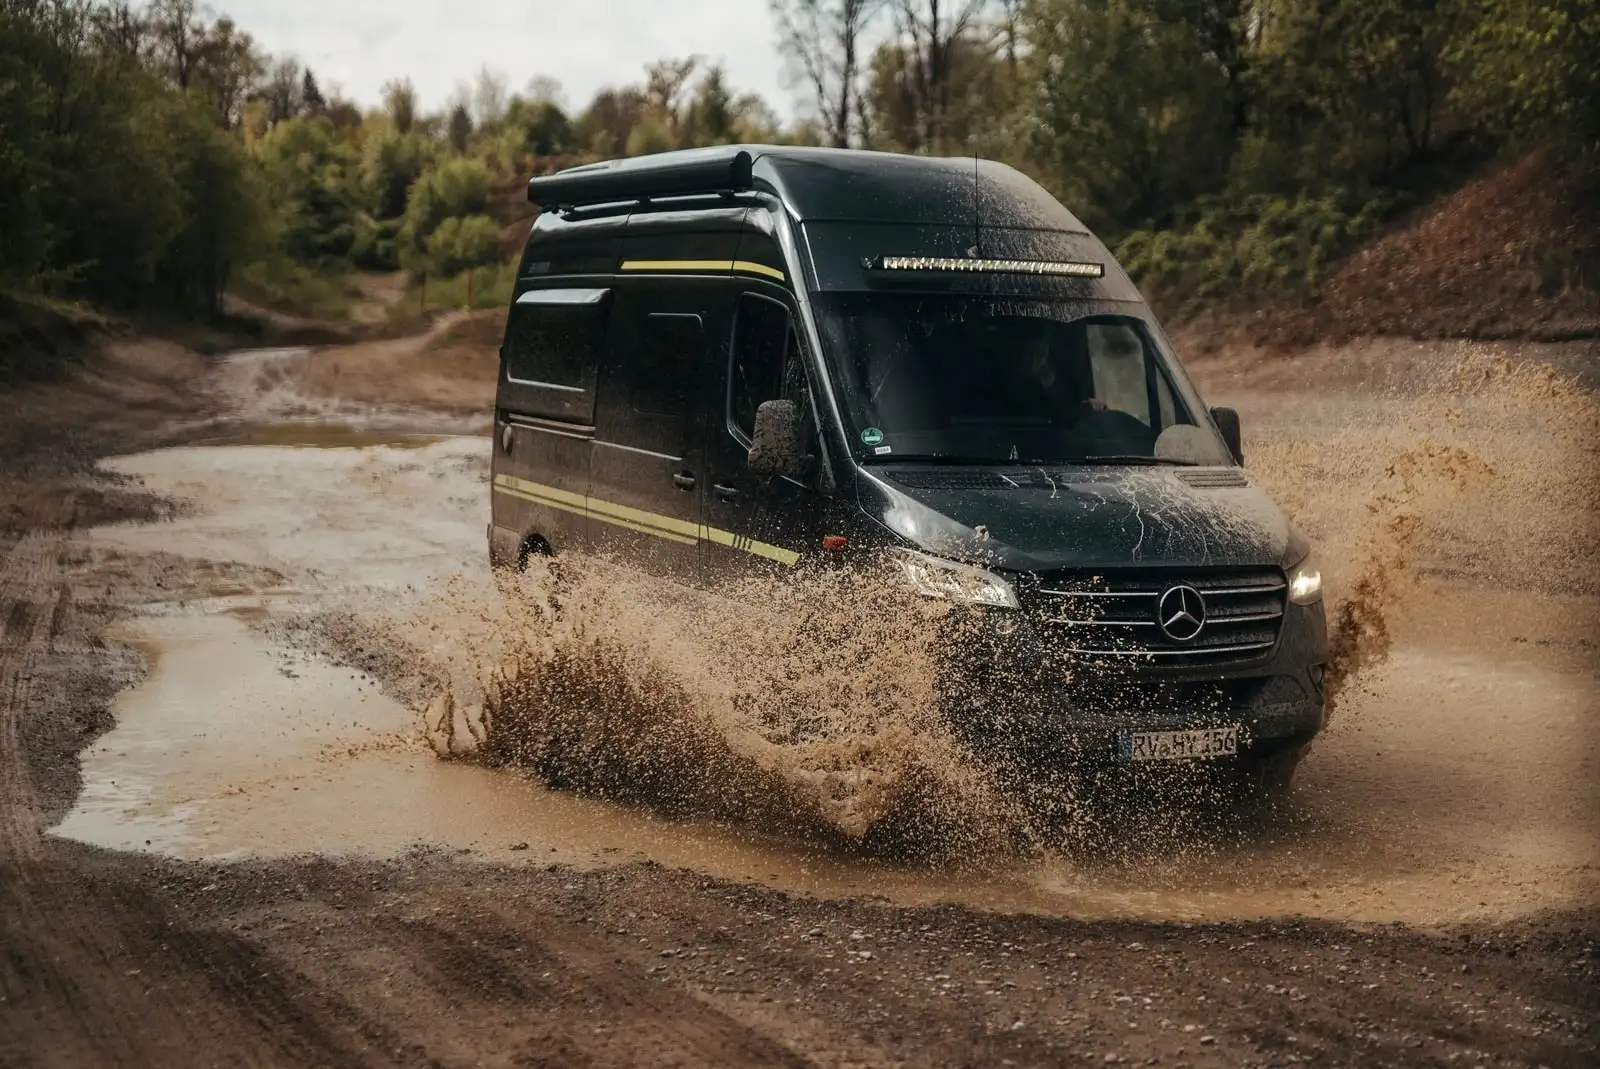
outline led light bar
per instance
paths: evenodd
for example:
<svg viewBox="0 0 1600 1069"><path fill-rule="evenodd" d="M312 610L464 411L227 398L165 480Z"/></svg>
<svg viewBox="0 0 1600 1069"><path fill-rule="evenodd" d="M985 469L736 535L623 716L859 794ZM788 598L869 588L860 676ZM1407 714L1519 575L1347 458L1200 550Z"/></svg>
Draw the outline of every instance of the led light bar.
<svg viewBox="0 0 1600 1069"><path fill-rule="evenodd" d="M882 256L867 262L868 269L890 271L951 272L1021 274L1086 278L1102 278L1106 272L1102 263L1079 262L1057 262L1002 259Z"/></svg>

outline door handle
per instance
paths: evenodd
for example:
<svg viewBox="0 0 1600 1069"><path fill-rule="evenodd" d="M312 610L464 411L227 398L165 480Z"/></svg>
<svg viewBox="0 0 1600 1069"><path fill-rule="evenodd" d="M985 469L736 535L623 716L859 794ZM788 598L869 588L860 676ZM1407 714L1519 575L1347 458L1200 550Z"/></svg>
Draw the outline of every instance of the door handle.
<svg viewBox="0 0 1600 1069"><path fill-rule="evenodd" d="M713 488L719 498L725 501L730 501L739 497L740 493L739 489L733 486L724 484L715 484Z"/></svg>
<svg viewBox="0 0 1600 1069"><path fill-rule="evenodd" d="M672 477L673 481L678 488L685 490L693 489L696 484L695 476L687 474L674 474Z"/></svg>

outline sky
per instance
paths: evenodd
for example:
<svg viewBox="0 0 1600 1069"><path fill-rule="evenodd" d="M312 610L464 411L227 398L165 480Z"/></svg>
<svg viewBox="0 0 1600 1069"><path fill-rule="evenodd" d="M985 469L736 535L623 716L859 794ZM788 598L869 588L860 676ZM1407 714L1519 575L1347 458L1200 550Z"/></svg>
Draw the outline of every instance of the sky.
<svg viewBox="0 0 1600 1069"><path fill-rule="evenodd" d="M336 86L358 105L377 105L384 81L407 75L415 82L424 110L441 109L459 81L470 82L484 63L506 75L512 91L521 90L534 75L552 76L561 83L566 105L578 109L601 87L642 81L646 64L661 58L703 54L708 61L722 60L734 90L758 92L784 119L795 115L795 95L784 86L772 18L764 0L211 0L214 13L229 16L273 56L293 55L314 71L325 93Z"/></svg>

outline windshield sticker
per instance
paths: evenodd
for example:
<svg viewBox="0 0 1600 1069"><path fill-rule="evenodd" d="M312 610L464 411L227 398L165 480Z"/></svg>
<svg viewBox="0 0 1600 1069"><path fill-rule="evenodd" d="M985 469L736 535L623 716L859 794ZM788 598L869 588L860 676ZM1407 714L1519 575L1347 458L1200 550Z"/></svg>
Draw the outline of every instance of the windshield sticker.
<svg viewBox="0 0 1600 1069"><path fill-rule="evenodd" d="M884 435L880 428L870 427L863 430L860 436L863 443L871 448L880 445L883 441Z"/></svg>
<svg viewBox="0 0 1600 1069"><path fill-rule="evenodd" d="M892 447L885 445L883 446L879 446L874 449L874 455L884 455L892 452Z"/></svg>

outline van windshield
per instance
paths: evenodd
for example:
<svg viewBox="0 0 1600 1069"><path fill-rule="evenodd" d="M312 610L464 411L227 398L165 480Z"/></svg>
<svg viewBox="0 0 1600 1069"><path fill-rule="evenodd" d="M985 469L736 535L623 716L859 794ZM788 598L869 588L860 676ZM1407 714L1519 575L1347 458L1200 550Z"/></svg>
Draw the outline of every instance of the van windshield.
<svg viewBox="0 0 1600 1069"><path fill-rule="evenodd" d="M1196 419L1173 382L1166 356L1141 318L1124 315L1073 315L1070 305L952 295L835 293L816 297L819 327L851 435L867 457L975 463L1030 463L1161 462L1203 464L1231 464L1227 448L1205 420Z"/></svg>

